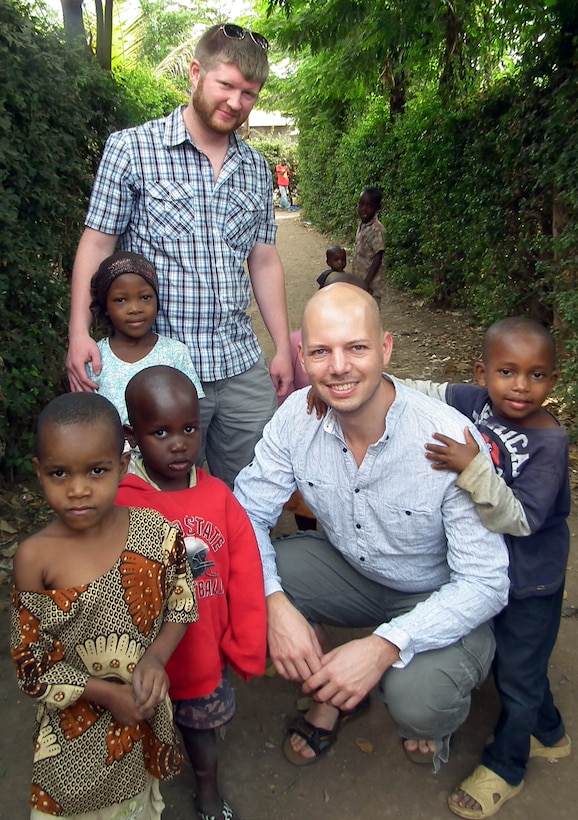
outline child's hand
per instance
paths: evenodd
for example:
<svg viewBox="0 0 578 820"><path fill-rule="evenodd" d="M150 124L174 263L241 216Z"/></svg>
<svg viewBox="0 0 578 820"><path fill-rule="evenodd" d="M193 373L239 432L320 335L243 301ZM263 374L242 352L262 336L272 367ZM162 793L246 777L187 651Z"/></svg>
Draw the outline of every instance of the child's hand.
<svg viewBox="0 0 578 820"><path fill-rule="evenodd" d="M460 443L442 434L434 433L432 437L441 442L441 445L426 443L425 447L427 451L426 458L432 462L432 468L439 470L450 470L461 473L475 457L479 451L479 447L472 435L468 427L466 427L464 432L465 436L465 444Z"/></svg>
<svg viewBox="0 0 578 820"><path fill-rule="evenodd" d="M133 687L129 684L125 683L110 683L111 688L110 693L107 698L108 704L108 708L115 720L119 723L127 726L134 725L144 720L151 719L154 715L154 707L144 707L137 704Z"/></svg>
<svg viewBox="0 0 578 820"><path fill-rule="evenodd" d="M307 395L307 413L310 415L314 407L316 411L316 416L318 420L324 417L327 411L328 406L318 395L313 388L310 388Z"/></svg>
<svg viewBox="0 0 578 820"><path fill-rule="evenodd" d="M145 653L136 667L132 676L132 684L136 705L142 710L153 709L165 699L169 688L169 680L164 667L154 655Z"/></svg>

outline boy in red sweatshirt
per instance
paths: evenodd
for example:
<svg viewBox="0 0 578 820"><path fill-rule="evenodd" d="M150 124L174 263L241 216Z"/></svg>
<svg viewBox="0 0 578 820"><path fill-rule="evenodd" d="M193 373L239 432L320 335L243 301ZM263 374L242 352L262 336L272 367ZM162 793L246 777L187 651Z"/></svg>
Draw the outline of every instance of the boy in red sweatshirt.
<svg viewBox="0 0 578 820"><path fill-rule="evenodd" d="M201 443L199 404L194 385L184 373L168 366L154 366L141 371L131 379L125 391L129 422L124 428L129 444L140 451L133 463L133 471L120 483L117 504L156 509L182 531L195 581L199 607L199 622L191 624L167 667L175 712L174 716L196 776L197 808L201 820L234 820L235 814L218 792L216 728L231 720L235 710L235 696L227 676L227 663L244 679L264 673L266 652L266 612L261 564L253 529L244 511L224 483L195 467Z"/></svg>

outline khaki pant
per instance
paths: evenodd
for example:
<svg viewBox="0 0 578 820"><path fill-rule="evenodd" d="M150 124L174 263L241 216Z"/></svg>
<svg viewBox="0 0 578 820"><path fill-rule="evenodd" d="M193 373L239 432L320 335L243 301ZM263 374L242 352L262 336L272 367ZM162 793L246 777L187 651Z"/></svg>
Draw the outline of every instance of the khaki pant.
<svg viewBox="0 0 578 820"><path fill-rule="evenodd" d="M387 706L400 736L415 739L434 739L438 749L446 748L449 737L465 720L469 714L472 689L480 686L487 677L495 650L492 624L486 622L450 646L418 654L403 668L392 667L382 676L377 695ZM396 591L368 579L355 571L321 533L301 533L274 541L277 567L284 590L296 607L310 622L345 627L375 627L411 610L419 603L429 597L430 592L414 594Z"/></svg>
<svg viewBox="0 0 578 820"><path fill-rule="evenodd" d="M252 460L256 443L260 440L264 426L270 420L278 405L276 393L263 356L250 369L239 375L214 382L203 382L205 397L199 401L202 429L202 440L200 456L197 463L200 467L206 459L212 475L221 479L232 489L237 473Z"/></svg>

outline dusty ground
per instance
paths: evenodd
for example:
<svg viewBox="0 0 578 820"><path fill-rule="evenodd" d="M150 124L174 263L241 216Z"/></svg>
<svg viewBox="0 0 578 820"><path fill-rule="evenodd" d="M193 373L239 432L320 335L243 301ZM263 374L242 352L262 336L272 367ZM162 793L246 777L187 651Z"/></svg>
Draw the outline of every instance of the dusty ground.
<svg viewBox="0 0 578 820"><path fill-rule="evenodd" d="M445 798L453 786L474 767L497 712L496 697L490 680L473 698L470 718L457 734L449 762L436 777L429 768L408 762L385 710L375 699L369 712L344 727L335 748L314 766L295 768L283 758L279 743L300 695L296 687L273 675L245 683L236 680L239 712L223 733L220 752L222 790L244 820L302 820L369 820L375 818L450 820ZM395 346L390 370L394 375L432 378L437 381L470 379L472 361L478 353L481 330L470 326L464 314L435 311L403 295L389 291L381 302L385 325L393 333ZM23 820L26 816L31 755L30 735L34 706L18 693L8 652L7 581L0 586L0 705L2 717L0 736L0 818ZM556 764L531 760L524 792L500 811L502 820L539 820L551 816L561 820L576 819L578 788L576 760L575 756ZM304 303L316 288L315 278L324 268L325 247L332 243L302 222L299 213L279 214L278 246L286 269L291 328L298 328ZM570 522L573 539L564 612L558 643L552 658L550 675L555 696L570 732L578 742L578 616L578 522L573 515ZM4 493L2 517L23 530L32 528L39 515L32 487ZM162 788L167 804L164 820L188 820L194 818L192 782L186 770L178 780ZM267 351L271 350L260 318L255 311L255 325ZM291 532L294 528L290 517L283 518L278 532ZM10 542L10 531L2 530L1 537ZM348 636L335 630L336 641Z"/></svg>

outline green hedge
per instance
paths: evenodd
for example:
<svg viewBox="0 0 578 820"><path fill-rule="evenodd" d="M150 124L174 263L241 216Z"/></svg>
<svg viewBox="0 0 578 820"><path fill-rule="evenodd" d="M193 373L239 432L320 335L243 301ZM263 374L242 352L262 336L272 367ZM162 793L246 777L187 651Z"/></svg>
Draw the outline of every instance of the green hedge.
<svg viewBox="0 0 578 820"><path fill-rule="evenodd" d="M486 324L508 315L524 313L554 325L563 350L561 389L573 417L578 410L578 298L575 291L578 260L578 93L578 72L557 72L550 76L520 75L497 83L491 90L448 110L433 93L409 105L404 115L391 119L384 97L370 98L362 114L355 114L340 132L320 113L312 122L300 123L302 198L308 218L323 230L351 242L356 223L356 202L359 191L367 185L379 185L385 193L381 218L387 230L387 258L390 280L401 288L410 289L440 305L465 307L475 320Z"/></svg>
<svg viewBox="0 0 578 820"><path fill-rule="evenodd" d="M82 227L94 175L106 137L113 130L150 117L149 111L169 111L179 98L167 86L125 76L116 80L101 70L87 47L69 48L61 41L59 32L48 30L32 17L28 8L10 0L0 0L0 453L1 475L9 479L28 466L32 431L38 410L57 393L66 389L64 361L66 351L70 269Z"/></svg>

